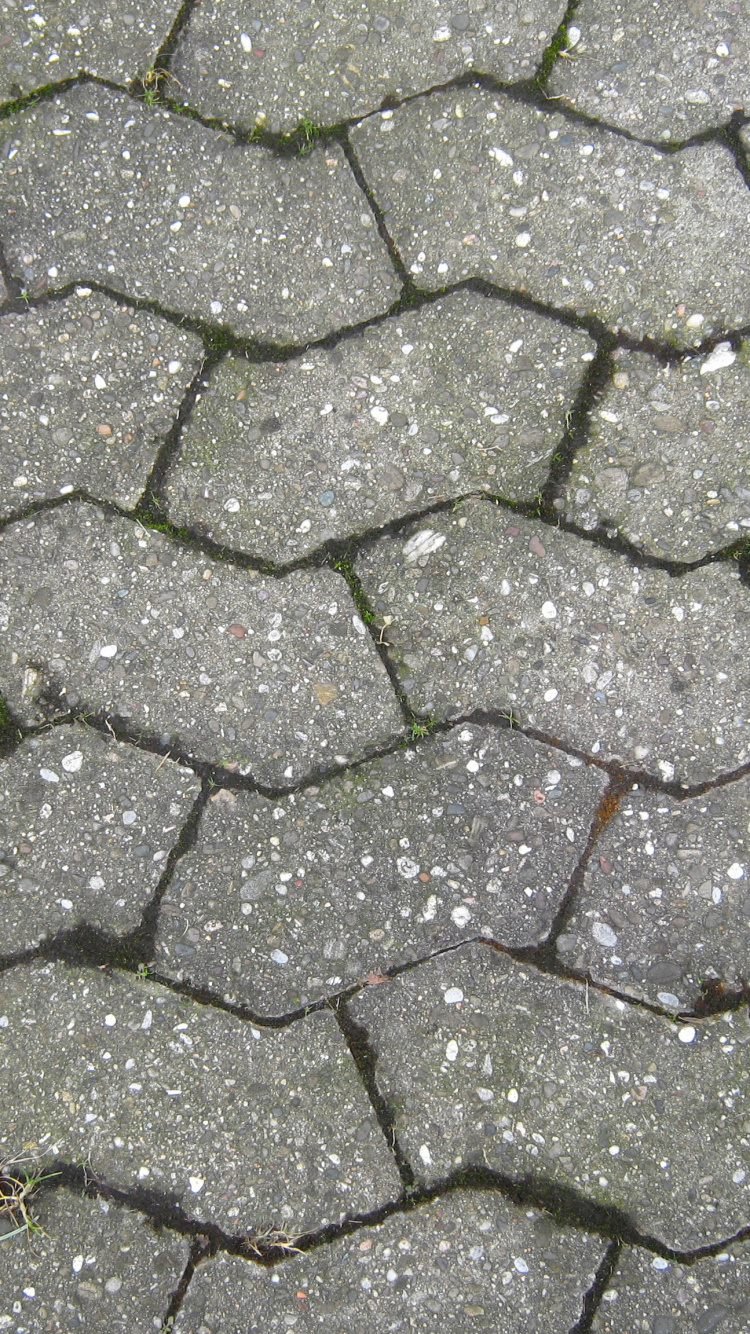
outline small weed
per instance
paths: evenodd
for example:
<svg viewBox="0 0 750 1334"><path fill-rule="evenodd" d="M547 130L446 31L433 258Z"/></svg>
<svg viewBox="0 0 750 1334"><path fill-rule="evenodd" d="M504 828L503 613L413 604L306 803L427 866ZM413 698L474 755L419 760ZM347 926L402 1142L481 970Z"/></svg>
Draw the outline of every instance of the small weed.
<svg viewBox="0 0 750 1334"><path fill-rule="evenodd" d="M433 724L431 719L424 722L413 721L411 725L411 735L413 739L418 739L429 735L432 730Z"/></svg>
<svg viewBox="0 0 750 1334"><path fill-rule="evenodd" d="M27 1172L22 1165L25 1160L17 1158L11 1158L0 1162L0 1220L7 1230L0 1232L0 1242L9 1240L24 1233L27 1237L47 1235L33 1217L29 1208L31 1200L41 1183L60 1173Z"/></svg>
<svg viewBox="0 0 750 1334"><path fill-rule="evenodd" d="M138 965L136 972L136 976L138 980L145 981L149 979L150 975L150 966L144 963Z"/></svg>
<svg viewBox="0 0 750 1334"><path fill-rule="evenodd" d="M312 121L307 118L302 118L299 122L296 131L294 132L296 137L300 143L299 153L302 157L310 153L321 134L320 128Z"/></svg>
<svg viewBox="0 0 750 1334"><path fill-rule="evenodd" d="M253 1232L247 1239L247 1248L259 1257L263 1257L272 1247L282 1250L285 1254L302 1253L295 1243L300 1238L290 1236L282 1230L272 1227L260 1232Z"/></svg>

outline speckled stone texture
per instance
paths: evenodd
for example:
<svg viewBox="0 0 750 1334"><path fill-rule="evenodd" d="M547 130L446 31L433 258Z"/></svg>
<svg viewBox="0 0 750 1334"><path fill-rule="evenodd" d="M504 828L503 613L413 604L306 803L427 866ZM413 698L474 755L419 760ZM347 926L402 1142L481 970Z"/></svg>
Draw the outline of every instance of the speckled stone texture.
<svg viewBox="0 0 750 1334"><path fill-rule="evenodd" d="M519 1180L529 1172L577 1189L592 1198L624 1210L641 1230L679 1248L728 1237L747 1217L746 1125L750 1087L744 1045L731 1041L732 1025L682 1026L569 982L542 975L479 945L468 945L384 986L371 989L353 1003L353 1013L367 1028L379 1056L377 1077L396 1110L396 1129L420 1176L433 1181L462 1163L486 1163Z"/></svg>
<svg viewBox="0 0 750 1334"><path fill-rule="evenodd" d="M748 923L750 892L748 885L748 779L742 780L679 803L660 794L638 791L627 794L597 844L596 853L587 870L576 909L557 944L561 954L609 984L646 995L652 1000L683 1007L695 998L701 979L718 978L732 985L745 975L749 950Z"/></svg>
<svg viewBox="0 0 750 1334"><path fill-rule="evenodd" d="M352 774L274 802L259 796L219 792L210 802L196 848L185 857L163 907L158 967L221 990L232 989L262 1012L283 1013L331 988L481 932L514 946L535 943L546 935L583 848L604 780L596 771L570 767L566 756L513 735L473 726L432 738L419 747L364 766Z"/></svg>
<svg viewBox="0 0 750 1334"><path fill-rule="evenodd" d="M42 1198L34 1207L35 1223L42 1229L19 1246L6 1238L3 1249L3 1266L0 1272L0 1330L69 1334L70 1329L117 1331L121 1334L151 1334L162 1326L171 1294L176 1289L188 1259L189 1241L170 1231L157 1235L142 1217L102 1200L83 1200L57 1188Z"/></svg>
<svg viewBox="0 0 750 1334"><path fill-rule="evenodd" d="M1 953L8 956L81 921L113 933L134 930L166 867L169 852L200 788L192 771L104 738L84 726L62 727L31 738L0 764L0 887L3 921Z"/></svg>
<svg viewBox="0 0 750 1334"><path fill-rule="evenodd" d="M652 1329L658 1334L676 1334L682 1329L696 1330L696 1334L711 1334L716 1329L738 1334L745 1327L750 1313L750 1277L746 1248L731 1246L714 1257L705 1258L689 1268L627 1248L623 1254L592 1325L595 1334L627 1334L634 1329L643 1328L643 1314L648 1311Z"/></svg>
<svg viewBox="0 0 750 1334"><path fill-rule="evenodd" d="M361 555L356 567L385 631L413 706L439 717L460 717L474 709L510 710L526 724L596 755L616 757L668 780L698 781L736 767L747 759L748 686L744 667L750 624L747 599L734 567L717 563L674 580L664 571L635 567L623 557L546 526L516 517L488 502L477 499L448 514L435 515L410 534L386 539Z"/></svg>
<svg viewBox="0 0 750 1334"><path fill-rule="evenodd" d="M168 34L179 7L154 0L141 0L113 13L109 5L90 1L84 7L74 0L59 0L53 5L18 4L13 0L4 0L0 7L0 24L3 34L3 46L0 50L0 99L9 100L27 94L34 88L78 74L82 70L105 79L122 82L146 77L154 59Z"/></svg>
<svg viewBox="0 0 750 1334"><path fill-rule="evenodd" d="M352 134L364 170L410 273L425 287L478 275L564 309L596 314L609 326L659 336L684 326L680 307L705 314L704 331L746 323L749 317L746 186L729 150L715 141L670 154L483 90L451 90L365 120Z"/></svg>
<svg viewBox="0 0 750 1334"><path fill-rule="evenodd" d="M145 312L130 309L82 286L69 299L0 318L0 511L3 515L22 509L30 503L81 489L125 507L133 507L143 490L163 438L202 359L201 340Z"/></svg>
<svg viewBox="0 0 750 1334"><path fill-rule="evenodd" d="M695 358L679 366L660 367L653 359L637 352L619 357L611 386L603 396L592 418L589 447L578 450L567 487L565 508L570 519L585 528L614 527L643 551L664 559L693 561L746 536L750 525L750 476L745 447L748 390L750 385L746 342L737 353L727 343L707 356Z"/></svg>
<svg viewBox="0 0 750 1334"><path fill-rule="evenodd" d="M283 561L304 556L325 542L386 524L424 506L477 489L529 501L541 490L593 348L586 333L469 293L461 293L367 329L361 338L304 354L286 363L252 364L236 358L220 364L183 434L180 453L165 488L172 518L222 543Z"/></svg>
<svg viewBox="0 0 750 1334"><path fill-rule="evenodd" d="M245 0L206 0L194 12L174 64L180 99L204 113L246 128L258 123L271 130L292 130L304 117L318 124L330 124L377 109L386 98L404 97L474 68L506 80L530 78L564 14L563 0L531 0L527 3L447 4L442 0L413 0L374 8L357 0L289 7L280 0L251 5Z"/></svg>
<svg viewBox="0 0 750 1334"><path fill-rule="evenodd" d="M47 1150L89 1164L94 1173L178 1196L188 1214L209 1217L230 1231L262 1222L298 1231L373 1205L398 1193L398 1174L336 1021L330 1013L310 1015L306 1022L281 1029L262 1029L136 978L70 970L59 964L0 976L0 1014L5 1015L0 1073L5 1088L15 1088L14 1107L5 1113L0 1145L4 1152L20 1144L39 1152L38 1134L44 1125Z"/></svg>
<svg viewBox="0 0 750 1334"><path fill-rule="evenodd" d="M645 138L679 140L727 121L736 109L747 107L750 96L748 33L750 8L745 0L730 4L706 3L674 6L653 0L581 0L573 16L574 42L568 47L572 57L557 61L551 79L551 92L570 101L577 109Z"/></svg>
<svg viewBox="0 0 750 1334"><path fill-rule="evenodd" d="M5 576L0 578L3 635L0 651L9 702L28 721L43 719L51 707L79 707L117 713L136 726L214 762L238 765L268 783L301 776L305 770L349 755L355 718L366 712L368 734L359 733L358 751L401 729L401 717L383 666L341 578L330 571L302 571L282 581L268 580L207 557L129 520L112 517L90 505L73 505L42 514L22 528L10 527L0 534ZM45 609L68 606L61 631Z"/></svg>
<svg viewBox="0 0 750 1334"><path fill-rule="evenodd" d="M477 1330L487 1334L500 1326L510 1334L548 1330L550 1321L566 1330L577 1315L586 1286L592 1281L602 1248L582 1233L551 1227L549 1220L534 1210L520 1214L494 1195L467 1195L448 1198L349 1237L343 1242L296 1257L274 1274L239 1259L224 1256L200 1268L175 1325L175 1334L196 1334L217 1328L232 1334L256 1330L283 1331L298 1323L317 1330L368 1328L381 1334L401 1326L431 1334L437 1322L449 1331ZM238 1322L237 1310L246 1310L250 1323Z"/></svg>
<svg viewBox="0 0 750 1334"><path fill-rule="evenodd" d="M238 146L227 135L88 83L9 122L10 151L16 149L1 196L9 214L0 234L28 289L37 293L76 279L96 279L132 297L148 297L166 307L267 340L302 341L387 310L397 293L394 276L372 215L338 145L317 149L306 158L282 160L260 145ZM345 273L341 246L349 246L350 269Z"/></svg>

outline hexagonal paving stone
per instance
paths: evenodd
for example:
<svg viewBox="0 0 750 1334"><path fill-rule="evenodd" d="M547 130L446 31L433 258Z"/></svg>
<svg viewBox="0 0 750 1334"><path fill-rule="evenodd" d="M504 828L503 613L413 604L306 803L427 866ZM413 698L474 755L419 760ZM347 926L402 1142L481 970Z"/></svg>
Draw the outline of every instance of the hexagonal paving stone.
<svg viewBox="0 0 750 1334"><path fill-rule="evenodd" d="M621 355L613 382L593 413L589 445L577 453L567 487L566 506L569 518L585 527L614 526L638 546L658 556L691 561L736 540L750 529L750 472L745 453L747 402L750 380L746 343L738 356L727 344L702 359L662 368L652 358L638 353Z"/></svg>
<svg viewBox="0 0 750 1334"><path fill-rule="evenodd" d="M480 488L518 499L531 499L544 484L552 454L559 442L592 345L588 336L544 318L463 291L420 311L396 317L330 349L317 349L287 363L258 365L234 358L220 364L183 434L180 457L167 478L167 496L173 518L231 546L259 552L279 562L305 554L325 541L381 525L434 501Z"/></svg>
<svg viewBox="0 0 750 1334"><path fill-rule="evenodd" d="M7 100L19 97L37 87L78 74L81 69L106 79L125 83L137 76L145 76L165 39L178 12L179 5L166 6L158 0L141 0L125 12L113 12L108 4L87 3L83 8L73 0L59 0L53 7L15 4L13 0L4 0L0 5L0 20L4 37L0 70L0 99Z"/></svg>
<svg viewBox="0 0 750 1334"><path fill-rule="evenodd" d="M569 1329L579 1316L584 1294L591 1282L602 1251L602 1242L581 1232L559 1228L540 1213L517 1211L498 1195L460 1193L439 1200L301 1256L295 1256L272 1272L225 1254L197 1269L175 1324L175 1334L194 1334L221 1329L227 1334L256 1330L285 1331L294 1325L326 1331L365 1328L379 1334L403 1327L433 1334L436 1326L453 1332L469 1330L484 1334L501 1328L507 1334ZM237 1310L247 1311L250 1323L237 1324Z"/></svg>
<svg viewBox="0 0 750 1334"><path fill-rule="evenodd" d="M0 513L8 513L32 501L80 489L130 508L137 502L156 457L160 440L170 428L182 398L202 359L201 340L147 313L120 306L103 295L82 288L79 296L0 318Z"/></svg>
<svg viewBox="0 0 750 1334"><path fill-rule="evenodd" d="M11 756L0 762L0 886L3 924L1 954L9 954L32 945L63 928L84 921L108 931L121 933L134 928L154 891L200 786L190 770L125 745L109 742L83 726L61 727L27 740Z"/></svg>
<svg viewBox="0 0 750 1334"><path fill-rule="evenodd" d="M196 848L187 855L163 905L158 968L174 971L220 990L237 987L259 1011L279 1014L352 978L480 932L514 945L534 943L546 934L583 847L604 780L594 769L570 769L565 756L512 733L472 726L429 739L424 745L369 764L324 785L272 802L256 795L221 792L207 806Z"/></svg>
<svg viewBox="0 0 750 1334"><path fill-rule="evenodd" d="M683 327L680 307L705 314L704 331L741 325L750 320L747 188L728 148L709 142L669 156L592 126L575 122L487 92L449 90L366 120L353 131L353 143L408 269L427 287L476 275L525 292L551 305L599 315L609 325L658 336Z"/></svg>
<svg viewBox="0 0 750 1334"><path fill-rule="evenodd" d="M384 539L358 557L357 570L382 624L414 707L439 716L461 716L476 708L513 709L522 722L598 755L619 757L668 779L700 780L731 769L748 758L747 723L750 701L745 665L750 641L750 602L733 565L716 564L674 579L661 570L635 568L624 558L546 525L519 518L485 500L471 500L448 515L434 515L410 535Z"/></svg>
<svg viewBox="0 0 750 1334"><path fill-rule="evenodd" d="M507 80L531 77L564 14L563 0L535 0L520 7L492 2L464 9L438 0L407 0L397 6L387 3L379 11L359 2L302 8L292 14L282 0L252 5L245 0L212 0L194 10L188 30L181 41L172 66L178 86L175 96L205 113L247 127L259 122L274 130L292 130L304 117L325 125L378 108L386 96L406 96L451 79L470 67Z"/></svg>
<svg viewBox="0 0 750 1334"><path fill-rule="evenodd" d="M6 122L13 156L4 197L10 211L1 231L10 261L32 292L50 287L49 267L57 268L56 285L92 277L127 295L152 298L167 308L229 326L240 333L283 342L312 338L385 311L397 295L398 283L366 202L338 145L329 145L301 159L282 159L258 145L239 146L227 135L89 83ZM56 217L51 229L45 214Z"/></svg>
<svg viewBox="0 0 750 1334"><path fill-rule="evenodd" d="M715 1258L704 1259L688 1268L636 1250L626 1249L619 1261L591 1327L595 1334L631 1334L632 1330L647 1329L655 1334L711 1334L718 1329L724 1334L738 1334L747 1328L747 1320L750 1315L750 1254L746 1245L729 1247Z"/></svg>
<svg viewBox="0 0 750 1334"><path fill-rule="evenodd" d="M99 970L76 972L59 964L43 968L15 969L0 976L0 1014L4 1015L1 1063L4 1086L14 1088L12 1107L6 1099L0 1143L3 1153L20 1144L43 1148L68 1160L85 1161L103 1178L131 1187L144 1182L155 1191L176 1194L191 1217L210 1218L231 1232L274 1224L291 1233L339 1218L347 1211L366 1210L400 1193L395 1164L333 1015L324 1011L283 1029L260 1029L129 975L103 976Z"/></svg>
<svg viewBox="0 0 750 1334"><path fill-rule="evenodd" d="M679 1009L694 1001L701 979L717 976L732 984L746 974L750 947L750 888L748 884L748 803L750 780L745 779L680 803L656 793L628 792L598 842L576 902L576 911L557 944L567 962L575 961L597 978Z"/></svg>
<svg viewBox="0 0 750 1334"><path fill-rule="evenodd" d="M550 93L568 98L578 109L644 137L683 139L701 130L724 123L735 108L746 107L750 98L748 27L750 8L745 0L730 5L702 4L676 8L651 0L582 0L572 20L580 36L572 50L572 58L558 59L551 74Z"/></svg>
<svg viewBox="0 0 750 1334"><path fill-rule="evenodd" d="M0 533L0 623L6 632L0 647L0 675L8 703L29 721L45 717L50 690L63 707L81 705L126 716L138 728L172 737L175 744L211 760L242 765L264 781L282 782L351 750L358 723L357 751L402 729L401 713L381 661L341 578L330 571L299 572L281 580L264 579L204 555L123 518L107 516L92 506L71 504Z"/></svg>
<svg viewBox="0 0 750 1334"><path fill-rule="evenodd" d="M178 1284L188 1258L189 1240L163 1229L158 1235L143 1216L118 1208L104 1200L83 1200L58 1189L34 1202L30 1212L44 1232L3 1240L3 1266L0 1270L0 1330L11 1332L22 1329L30 1334L68 1334L74 1327L94 1331L119 1331L123 1334L152 1334L161 1327L172 1295Z"/></svg>
<svg viewBox="0 0 750 1334"><path fill-rule="evenodd" d="M355 1018L366 1025L379 1056L376 1079L396 1110L396 1128L403 1148L426 1179L440 1178L465 1162L485 1163L519 1179L530 1173L626 1211L642 1231L679 1248L721 1239L746 1223L748 1214L747 1141L744 1137L750 1103L750 1081L744 1047L720 1041L730 1030L724 1021L681 1026L588 988L541 974L485 947L469 944L358 996L351 1004Z"/></svg>

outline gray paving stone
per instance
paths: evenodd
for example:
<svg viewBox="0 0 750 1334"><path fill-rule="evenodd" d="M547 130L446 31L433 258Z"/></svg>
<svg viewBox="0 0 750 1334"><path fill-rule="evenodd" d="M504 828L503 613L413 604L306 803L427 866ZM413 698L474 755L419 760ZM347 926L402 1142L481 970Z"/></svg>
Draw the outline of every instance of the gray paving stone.
<svg viewBox="0 0 750 1334"><path fill-rule="evenodd" d="M641 136L680 139L725 122L736 108L746 107L750 99L748 28L750 8L745 0L726 5L704 4L673 7L649 0L626 3L622 0L582 0L572 20L580 36L572 49L572 58L557 59L551 76L550 93L568 98L577 108Z"/></svg>
<svg viewBox="0 0 750 1334"><path fill-rule="evenodd" d="M689 1268L664 1261L645 1252L625 1249L591 1327L595 1334L629 1334L643 1330L655 1334L709 1334L720 1329L723 1334L737 1334L747 1328L747 1320L750 1315L750 1257L747 1246L732 1246L715 1258L702 1260Z"/></svg>
<svg viewBox="0 0 750 1334"><path fill-rule="evenodd" d="M555 306L596 313L610 326L661 336L681 328L680 307L705 314L704 331L741 325L749 319L747 189L728 149L712 142L671 155L483 91L451 89L367 120L352 132L356 150L404 260L418 282L431 286L477 275L523 291Z"/></svg>
<svg viewBox="0 0 750 1334"><path fill-rule="evenodd" d="M597 978L657 1000L666 996L684 1008L695 999L701 979L712 976L734 983L746 973L750 947L750 890L748 886L748 803L750 781L745 779L681 803L645 791L628 793L600 838L586 875L574 916L567 924L560 948L568 962L574 957Z"/></svg>
<svg viewBox="0 0 750 1334"><path fill-rule="evenodd" d="M146 75L178 12L178 5L166 6L158 0L138 0L138 4L113 12L107 4L89 4L83 7L74 0L60 0L53 6L22 5L6 0L0 6L0 19L4 39L0 62L0 100L17 98L35 88L78 74L82 70L110 80L125 83L138 76Z"/></svg>
<svg viewBox="0 0 750 1334"><path fill-rule="evenodd" d="M467 945L381 986L369 989L351 1002L355 1017L366 1025L379 1054L377 1081L396 1109L396 1126L403 1147L425 1179L436 1179L467 1162L485 1163L519 1178L530 1173L575 1189L603 1203L624 1209L643 1231L679 1248L721 1239L746 1223L748 1210L747 1137L750 1085L744 1046L725 1040L733 1025L721 1020L700 1027L676 1024L582 986L539 974L479 945Z"/></svg>
<svg viewBox="0 0 750 1334"><path fill-rule="evenodd" d="M217 793L206 810L197 845L183 861L163 908L159 938L168 969L221 990L237 988L260 1012L281 1013L351 979L479 933L516 945L534 943L546 934L583 847L604 782L596 770L570 768L564 755L510 733L471 725L428 740L423 746L371 763L334 781L275 802L250 794Z"/></svg>
<svg viewBox="0 0 750 1334"><path fill-rule="evenodd" d="M120 743L108 742L83 726L59 727L27 741L0 765L0 882L3 924L1 953L8 954L27 947L65 927L84 921L113 932L124 932L135 927L164 870L169 853L200 789L192 771Z"/></svg>
<svg viewBox="0 0 750 1334"><path fill-rule="evenodd" d="M79 705L127 716L135 727L170 736L178 746L217 762L238 764L267 782L282 782L340 754L352 755L355 730L360 729L356 751L402 729L400 710L381 661L342 580L330 571L299 572L281 580L264 579L206 556L123 518L108 516L89 504L72 504L5 529L0 536L0 624L6 632L0 645L0 679L9 704L30 722L45 716L39 693L63 690L62 707Z"/></svg>
<svg viewBox="0 0 750 1334"><path fill-rule="evenodd" d="M16 1091L12 1106L5 1105L0 1148L38 1147L72 1161L86 1161L93 1172L129 1187L140 1184L178 1196L190 1215L213 1220L232 1232L274 1224L290 1232L341 1218L346 1211L367 1210L399 1193L399 1176L333 1014L324 1011L282 1030L260 1029L129 975L105 976L95 970L78 973L61 965L9 971L0 978L0 1012L8 1021L3 1027L2 1080Z"/></svg>
<svg viewBox="0 0 750 1334"><path fill-rule="evenodd" d="M67 1334L75 1328L98 1334L116 1330L134 1334L151 1334L161 1328L172 1292L176 1289L188 1258L189 1241L165 1230L157 1235L142 1216L120 1209L103 1200L84 1201L57 1189L32 1206L32 1213L45 1233L3 1242L3 1267L0 1271L0 1330L14 1334L19 1329L25 1334Z"/></svg>
<svg viewBox="0 0 750 1334"><path fill-rule="evenodd" d="M625 354L619 359L615 379L593 414L590 444L577 454L567 489L566 506L569 517L588 529L600 523L613 526L640 547L662 557L693 560L736 540L750 528L750 473L744 447L750 379L746 343L738 356L729 347L679 366L663 368L645 354ZM711 364L721 365L712 373Z"/></svg>
<svg viewBox="0 0 750 1334"><path fill-rule="evenodd" d="M32 501L65 493L80 486L96 496L129 507L137 503L155 458L160 439L169 430L182 398L203 357L201 340L145 312L131 310L83 287L78 296L0 318L0 508L6 514Z"/></svg>
<svg viewBox="0 0 750 1334"><path fill-rule="evenodd" d="M338 1332L363 1327L377 1334L408 1328L433 1333L437 1325L452 1331L503 1331L508 1334L567 1329L579 1318L584 1293L591 1282L603 1249L599 1239L558 1227L540 1213L515 1211L501 1196L460 1194L447 1197L289 1261L272 1272L225 1254L197 1269L175 1325L175 1334L244 1334L250 1330L282 1331L294 1326Z"/></svg>
<svg viewBox="0 0 750 1334"><path fill-rule="evenodd" d="M521 5L492 2L463 8L438 0L408 0L399 5L385 3L380 10L357 0L328 5L306 5L293 14L281 0L252 5L245 0L213 0L196 8L172 66L179 87L175 95L205 113L248 127L260 122L272 130L292 130L303 117L325 125L376 109L387 95L403 97L444 82L472 67L506 80L530 79L564 14L562 0L537 0Z"/></svg>
<svg viewBox="0 0 750 1334"><path fill-rule="evenodd" d="M459 293L429 307L390 320L331 350L317 349L285 364L252 365L240 358L221 362L183 435L180 458L168 477L167 494L174 521L192 525L219 541L282 561L307 553L325 541L381 525L439 499L481 488L523 500L533 497L544 484L552 453L559 442L592 345L588 336L544 318L468 293Z"/></svg>
<svg viewBox="0 0 750 1334"><path fill-rule="evenodd" d="M667 779L697 781L733 768L748 758L748 684L745 667L750 631L750 604L733 565L716 564L673 579L663 571L634 568L625 558L544 525L514 516L484 500L469 500L450 515L435 515L410 535L385 539L358 557L357 567L414 707L439 716L459 716L476 708L512 709L520 720L594 754L619 757Z"/></svg>
<svg viewBox="0 0 750 1334"><path fill-rule="evenodd" d="M10 258L29 290L36 292L74 280L97 279L128 295L153 298L168 308L228 326L241 333L284 342L312 338L386 310L397 294L398 284L368 206L338 146L331 145L298 159L281 159L256 144L241 148L225 135L89 83L8 122L7 218L1 231ZM53 281L47 270L59 270Z"/></svg>

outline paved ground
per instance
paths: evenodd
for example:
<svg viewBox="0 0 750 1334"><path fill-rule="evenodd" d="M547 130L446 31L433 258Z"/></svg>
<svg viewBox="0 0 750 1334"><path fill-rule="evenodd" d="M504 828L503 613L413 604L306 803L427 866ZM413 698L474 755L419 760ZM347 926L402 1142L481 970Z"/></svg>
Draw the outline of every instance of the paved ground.
<svg viewBox="0 0 750 1334"><path fill-rule="evenodd" d="M731 1334L750 1328L750 824L750 195L750 4L638 0L372 0L185 0L184 5L0 1L0 1256L0 1332L242 1334L248 1331Z"/></svg>

